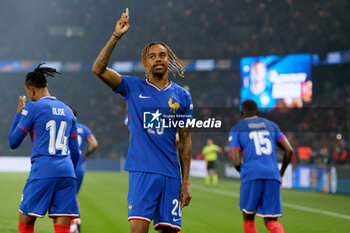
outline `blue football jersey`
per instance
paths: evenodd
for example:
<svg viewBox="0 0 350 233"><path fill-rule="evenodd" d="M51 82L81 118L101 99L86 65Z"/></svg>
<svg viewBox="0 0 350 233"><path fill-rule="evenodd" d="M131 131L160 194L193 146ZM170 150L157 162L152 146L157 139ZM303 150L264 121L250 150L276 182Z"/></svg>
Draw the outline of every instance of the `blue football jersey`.
<svg viewBox="0 0 350 233"><path fill-rule="evenodd" d="M84 150L85 143L89 137L90 137L93 135L90 129L86 126L80 123L77 123L78 140L79 146L79 154L80 154L77 167L82 166L84 166L83 154Z"/></svg>
<svg viewBox="0 0 350 233"><path fill-rule="evenodd" d="M9 137L9 142L19 140L19 145L25 136L21 135L21 131L26 133L30 133L32 144L31 165L32 163L29 179L36 179L58 177L75 177L74 169L70 154L74 155L78 155L77 132L76 119L69 107L54 97L50 96L44 96L38 101L28 103L24 108L21 115L17 114ZM19 120L17 125L16 118Z"/></svg>
<svg viewBox="0 0 350 233"><path fill-rule="evenodd" d="M257 117L255 118L247 118L241 121L230 130L229 137L229 141L231 149L241 150L244 156L244 161L241 167L241 183L257 179L272 179L280 181L280 175L278 167L275 146L286 137L283 134L275 123L264 118Z"/></svg>
<svg viewBox="0 0 350 233"><path fill-rule="evenodd" d="M171 81L169 85L162 90L148 80L142 80L137 77L132 77L122 76L122 81L120 85L114 92L122 95L126 100L130 124L131 138L125 166L125 170L132 171L150 172L180 179L180 168L177 157L175 142L175 137L179 126L174 124L164 125L162 122L168 121L170 117L175 123L178 120L186 121L192 119L192 109L193 109L191 97L188 91ZM149 126L155 123L155 127Z"/></svg>

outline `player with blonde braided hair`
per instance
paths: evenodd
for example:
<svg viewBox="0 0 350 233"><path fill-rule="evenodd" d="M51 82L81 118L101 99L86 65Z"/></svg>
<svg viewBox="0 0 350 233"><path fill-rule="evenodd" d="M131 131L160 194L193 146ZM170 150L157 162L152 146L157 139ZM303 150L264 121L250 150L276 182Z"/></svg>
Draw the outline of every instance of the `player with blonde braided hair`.
<svg viewBox="0 0 350 233"><path fill-rule="evenodd" d="M165 127L161 124L172 114L176 117L171 120L192 120L192 102L190 94L187 90L172 82L168 77L169 72L184 77L184 64L172 51L167 45L161 42L152 42L145 47L142 53L142 60L147 78L144 80L137 77L124 76L107 67L111 55L116 44L129 29L129 11L127 8L119 20L109 40L94 62L93 71L100 79L116 93L121 94L126 101L130 124L131 138L125 168L129 173L128 214L131 233L148 233L149 225L153 219L154 228L161 233L174 233L181 230L181 209L189 204L191 197L189 174L191 155L191 127L179 127L175 126ZM181 169L177 158L175 138L178 131L179 137L179 153Z"/></svg>
<svg viewBox="0 0 350 233"><path fill-rule="evenodd" d="M146 76L148 77L152 74L149 73L151 72L147 62L147 56L149 52L150 47L157 44L162 45L166 50L169 57L170 62L168 67L168 71L172 72L175 78L176 74L183 78L184 76L185 66L183 62L174 54L170 47L165 44L165 43L158 41L155 42L152 42L145 46L145 47L142 52L142 63L144 67L146 72Z"/></svg>

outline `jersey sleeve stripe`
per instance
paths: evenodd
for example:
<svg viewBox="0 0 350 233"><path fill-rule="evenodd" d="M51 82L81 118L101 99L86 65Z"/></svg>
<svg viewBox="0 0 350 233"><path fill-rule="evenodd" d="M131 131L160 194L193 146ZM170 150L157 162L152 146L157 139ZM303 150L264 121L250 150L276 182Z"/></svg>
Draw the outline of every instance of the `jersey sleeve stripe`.
<svg viewBox="0 0 350 233"><path fill-rule="evenodd" d="M78 134L71 134L71 137L78 137Z"/></svg>
<svg viewBox="0 0 350 233"><path fill-rule="evenodd" d="M233 147L232 150L237 150L241 151L241 148L239 147Z"/></svg>
<svg viewBox="0 0 350 233"><path fill-rule="evenodd" d="M87 134L86 138L92 137L94 135L92 134L88 135Z"/></svg>
<svg viewBox="0 0 350 233"><path fill-rule="evenodd" d="M26 133L29 133L29 131L20 127L19 128Z"/></svg>
<svg viewBox="0 0 350 233"><path fill-rule="evenodd" d="M34 145L35 150L36 148L36 136L34 127L34 125L32 129L33 131L33 135Z"/></svg>
<svg viewBox="0 0 350 233"><path fill-rule="evenodd" d="M130 121L130 117L128 112L127 103L125 99L126 112L128 118Z"/></svg>
<svg viewBox="0 0 350 233"><path fill-rule="evenodd" d="M281 137L283 138L278 139L278 142L280 142L284 140L285 139L287 138L285 137Z"/></svg>

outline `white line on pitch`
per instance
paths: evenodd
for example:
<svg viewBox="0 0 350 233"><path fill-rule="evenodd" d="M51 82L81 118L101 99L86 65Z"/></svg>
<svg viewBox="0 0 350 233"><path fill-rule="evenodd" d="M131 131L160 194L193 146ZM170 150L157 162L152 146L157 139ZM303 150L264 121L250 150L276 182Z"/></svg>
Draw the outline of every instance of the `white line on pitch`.
<svg viewBox="0 0 350 233"><path fill-rule="evenodd" d="M308 212L326 215L329 216L350 220L350 216L329 211L314 208L306 207L294 204L283 202L282 205L284 207L303 211ZM193 184L190 186L197 190L210 192L211 193L223 195L225 196L238 198L240 194L233 192L217 189L213 189L197 185L193 185Z"/></svg>

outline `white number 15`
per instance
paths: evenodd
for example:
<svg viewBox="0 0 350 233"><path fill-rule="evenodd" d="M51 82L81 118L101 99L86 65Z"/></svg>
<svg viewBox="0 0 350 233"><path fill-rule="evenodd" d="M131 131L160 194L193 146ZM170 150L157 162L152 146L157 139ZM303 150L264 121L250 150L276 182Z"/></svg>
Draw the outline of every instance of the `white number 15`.
<svg viewBox="0 0 350 233"><path fill-rule="evenodd" d="M260 155L264 154L269 155L272 153L272 144L269 138L267 137L271 134L267 131L253 131L249 133L249 138L254 140L256 154L260 156Z"/></svg>

